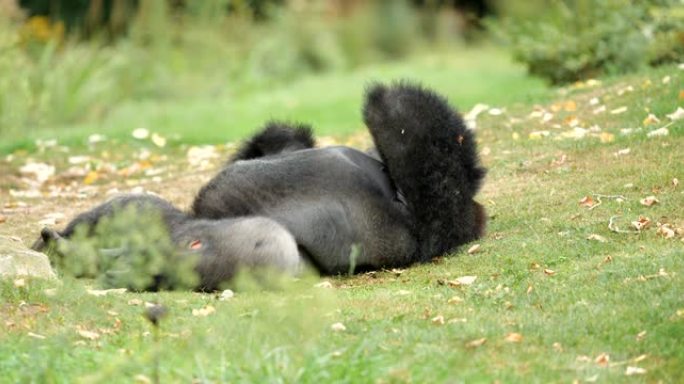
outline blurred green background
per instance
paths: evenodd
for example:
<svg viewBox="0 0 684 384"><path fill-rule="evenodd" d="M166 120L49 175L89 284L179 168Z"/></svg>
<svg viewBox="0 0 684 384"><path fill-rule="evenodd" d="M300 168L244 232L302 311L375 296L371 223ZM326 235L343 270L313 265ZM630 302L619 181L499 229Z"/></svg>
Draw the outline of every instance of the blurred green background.
<svg viewBox="0 0 684 384"><path fill-rule="evenodd" d="M364 85L375 79L409 78L419 80L444 92L464 111L479 102L495 104L535 100L543 96L548 84L559 84L600 76L639 70L645 66L682 61L684 54L684 3L680 0L531 0L527 1L479 0L203 0L0 0L0 152L30 146L35 139L59 137L61 141L83 143L88 134L97 133L115 137L128 136L133 129L144 127L181 142L223 142L240 138L270 117L310 121L321 134L342 135L361 128L358 110Z"/></svg>

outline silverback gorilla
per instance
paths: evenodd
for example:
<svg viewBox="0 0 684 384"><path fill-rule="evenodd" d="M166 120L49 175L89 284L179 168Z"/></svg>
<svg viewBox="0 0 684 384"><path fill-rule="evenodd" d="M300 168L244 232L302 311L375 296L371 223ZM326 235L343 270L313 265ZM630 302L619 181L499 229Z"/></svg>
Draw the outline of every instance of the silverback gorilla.
<svg viewBox="0 0 684 384"><path fill-rule="evenodd" d="M109 216L122 207L134 206L159 212L173 242L180 248L199 255L196 270L200 278L199 289L211 290L230 280L240 268L270 267L294 275L306 264L314 266L320 273L328 275L404 266L431 260L483 235L486 219L485 210L473 198L479 189L485 173L479 162L474 136L444 98L418 85L401 82L390 85L375 84L368 88L362 116L375 142L376 150L371 155L345 146L315 148L310 128L273 122L245 143L219 173L198 191L190 213L182 212L162 199L148 195L123 195L75 217L61 233L45 227L33 248L40 250L52 241L67 241L77 226L94 227L102 217Z"/></svg>

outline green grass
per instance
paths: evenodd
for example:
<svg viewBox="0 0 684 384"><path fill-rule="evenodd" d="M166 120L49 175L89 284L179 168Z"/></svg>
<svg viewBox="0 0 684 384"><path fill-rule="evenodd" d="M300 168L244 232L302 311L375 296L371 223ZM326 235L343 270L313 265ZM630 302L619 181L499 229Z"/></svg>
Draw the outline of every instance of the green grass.
<svg viewBox="0 0 684 384"><path fill-rule="evenodd" d="M305 278L278 292L240 291L231 301L218 301L213 295L182 292L132 294L96 297L85 294L84 281L30 282L26 288L15 288L11 281L2 282L0 320L7 330L0 335L0 377L9 382L129 382L153 377L155 353L159 354L161 382L466 382L652 382L675 383L684 381L684 347L684 243L681 237L667 240L656 235L655 221L684 227L684 188L671 184L674 177L684 181L684 125L681 120L669 126L669 137L647 138L645 133L666 124L665 115L681 105L682 72L672 66L632 76L608 79L602 85L581 90L565 89L554 94L522 76L518 69L486 60L472 52L468 57L449 56L376 67L348 74L306 79L284 88L252 94L233 105L227 100L171 104L187 108L171 109L157 103L121 106L121 126L110 134L124 136L144 119L148 128L167 134L178 131L186 141L223 141L245 134L262 120L265 112L313 121L321 134L341 134L359 129L358 107L363 83L370 78L414 77L447 94L457 104L467 107L478 101L508 108L501 116L482 115L477 133L489 175L480 198L492 217L479 252L467 254L467 246L450 256L402 271L383 271L370 275L331 278L334 289L314 288L315 279ZM169 308L157 341L140 305L130 305L133 299L162 303ZM562 120L575 115L586 129L594 124L613 136L558 139L569 128ZM528 117L534 102L549 110L554 102L576 101L577 111L556 112L548 124ZM610 217L618 215L621 230L642 214L653 221L652 227L639 233L614 233L607 228ZM600 206L590 210L577 202L589 194L624 195L625 201L603 198ZM593 114L592 98L597 96L609 111L624 105L628 112ZM478 276L471 286L454 287L447 282L466 275ZM657 115L663 122L644 128L646 109ZM655 194L661 203L650 207L641 206L638 199ZM193 316L191 311L211 305L217 310L205 317ZM645 369L644 375L625 376L628 365ZM93 341L79 335L78 330L96 331L100 337ZM529 133L548 129L550 137L531 139ZM620 134L621 128L643 128L630 136ZM330 326L341 321L347 330L335 333ZM505 341L512 332L523 336L520 342ZM605 237L606 243L586 239L592 233ZM605 366L596 361L602 353L610 356ZM626 147L632 152L618 157L613 154ZM291 109L286 108L288 96L297 101ZM44 288L57 288L53 296L46 295ZM473 346L471 341L486 338L483 345ZM448 303L453 296L463 299L461 303ZM660 80L668 74L672 78L667 85ZM628 85L635 90L618 95ZM46 338L29 337L29 331Z"/></svg>
<svg viewBox="0 0 684 384"><path fill-rule="evenodd" d="M222 89L217 97L212 95L182 98L132 100L115 106L99 124L74 125L28 130L25 134L6 137L0 145L0 152L7 152L20 148L32 148L35 139L50 139L58 137L61 143L83 147L89 134L100 133L117 140L130 139L130 133L141 126L170 138L177 143L203 144L208 143L224 143L242 138L271 118L297 120L312 124L319 135L345 135L362 129L360 110L364 87L372 80L414 79L438 88L452 99L454 104L465 110L480 102L496 105L517 101L538 100L547 92L542 82L526 77L522 68L513 64L505 52L495 49L465 49L461 50L429 54L406 61L376 65L349 72L306 77L293 83L233 94Z"/></svg>

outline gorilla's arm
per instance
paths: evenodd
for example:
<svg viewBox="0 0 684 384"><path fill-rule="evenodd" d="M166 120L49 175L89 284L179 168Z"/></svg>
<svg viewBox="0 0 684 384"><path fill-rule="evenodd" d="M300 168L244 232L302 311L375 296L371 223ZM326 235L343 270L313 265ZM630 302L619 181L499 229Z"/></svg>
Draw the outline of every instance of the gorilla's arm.
<svg viewBox="0 0 684 384"><path fill-rule="evenodd" d="M373 85L367 92L363 115L381 157L388 169L390 177L405 197L409 208L414 218L414 232L420 245L419 259L424 261L448 252L457 246L481 236L484 227L485 215L483 207L472 200L478 190L486 172L479 164L474 135L467 129L460 116L448 104L444 98L431 91L417 85L401 82L391 86Z"/></svg>
<svg viewBox="0 0 684 384"><path fill-rule="evenodd" d="M299 123L293 124L276 121L272 121L267 123L261 131L243 143L236 153L232 156L228 163L230 163L240 160L247 160L310 148L315 147L315 141L313 136L311 126Z"/></svg>

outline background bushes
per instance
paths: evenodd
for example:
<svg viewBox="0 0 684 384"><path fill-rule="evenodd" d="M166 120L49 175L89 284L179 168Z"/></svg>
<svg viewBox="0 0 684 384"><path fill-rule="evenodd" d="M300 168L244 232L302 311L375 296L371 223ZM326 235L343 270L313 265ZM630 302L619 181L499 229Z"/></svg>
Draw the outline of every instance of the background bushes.
<svg viewBox="0 0 684 384"><path fill-rule="evenodd" d="M511 44L515 58L526 65L531 73L547 79L554 83L563 83L600 75L630 72L644 66L684 60L684 3L678 0L539 0L516 6L508 5L504 12L505 16L499 23L492 23L503 38Z"/></svg>

